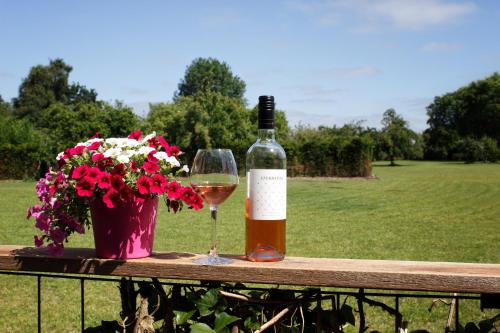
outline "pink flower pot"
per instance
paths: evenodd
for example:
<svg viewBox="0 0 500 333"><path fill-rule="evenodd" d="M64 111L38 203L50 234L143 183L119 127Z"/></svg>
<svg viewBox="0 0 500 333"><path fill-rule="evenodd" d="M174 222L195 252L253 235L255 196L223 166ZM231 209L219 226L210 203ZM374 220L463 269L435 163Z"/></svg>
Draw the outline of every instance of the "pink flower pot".
<svg viewBox="0 0 500 333"><path fill-rule="evenodd" d="M113 208L107 208L100 198L92 202L90 207L95 244L97 258L117 259L123 259L140 258L150 256L152 251L154 238L154 232L156 221L158 198L147 198L143 204L136 203L134 198L124 204Z"/></svg>

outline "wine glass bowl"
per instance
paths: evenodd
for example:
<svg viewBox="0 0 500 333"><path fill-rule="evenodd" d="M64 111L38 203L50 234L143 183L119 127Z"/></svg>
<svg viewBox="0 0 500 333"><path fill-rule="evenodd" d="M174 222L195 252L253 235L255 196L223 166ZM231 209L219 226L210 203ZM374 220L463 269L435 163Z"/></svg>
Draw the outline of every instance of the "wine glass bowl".
<svg viewBox="0 0 500 333"><path fill-rule="evenodd" d="M190 175L190 181L192 189L199 194L210 209L212 224L212 241L210 251L208 256L194 260L195 263L205 265L216 265L227 264L232 261L227 258L219 257L216 245L216 233L217 211L219 205L221 204L233 193L239 182L237 169L235 160L231 150L227 149L199 149L194 160Z"/></svg>

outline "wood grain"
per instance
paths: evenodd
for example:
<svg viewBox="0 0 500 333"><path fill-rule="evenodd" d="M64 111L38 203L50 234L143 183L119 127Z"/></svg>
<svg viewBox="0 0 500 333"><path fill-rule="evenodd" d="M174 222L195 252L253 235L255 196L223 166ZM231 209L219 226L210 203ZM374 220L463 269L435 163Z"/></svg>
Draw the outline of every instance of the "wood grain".
<svg viewBox="0 0 500 333"><path fill-rule="evenodd" d="M500 264L492 264L371 260L337 259L289 257L278 263L253 263L236 256L227 256L235 259L233 264L221 266L199 266L191 261L201 255L192 253L158 252L147 258L126 260L97 259L93 249L75 248L67 248L63 257L52 257L43 250L30 247L0 245L0 270L105 275L122 276L153 277L166 279L224 281L232 282L316 286L423 291L473 293L500 293Z"/></svg>

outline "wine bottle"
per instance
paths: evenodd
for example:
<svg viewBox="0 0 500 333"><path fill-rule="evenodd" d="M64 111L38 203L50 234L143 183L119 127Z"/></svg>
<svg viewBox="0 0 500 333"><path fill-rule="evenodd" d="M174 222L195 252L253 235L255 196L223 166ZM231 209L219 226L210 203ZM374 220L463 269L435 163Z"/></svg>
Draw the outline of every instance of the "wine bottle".
<svg viewBox="0 0 500 333"><path fill-rule="evenodd" d="M258 110L258 139L249 149L246 156L247 186L246 211L246 241L245 252L248 260L260 262L267 261L280 261L285 257L286 241L286 156L284 149L275 141L274 118L274 111L275 105L273 96L260 96Z"/></svg>

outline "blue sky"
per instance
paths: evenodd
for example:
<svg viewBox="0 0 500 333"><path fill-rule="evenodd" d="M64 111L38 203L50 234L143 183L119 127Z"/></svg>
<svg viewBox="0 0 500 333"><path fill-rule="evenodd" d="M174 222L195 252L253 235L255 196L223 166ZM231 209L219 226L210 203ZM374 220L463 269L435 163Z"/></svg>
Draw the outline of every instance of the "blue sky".
<svg viewBox="0 0 500 333"><path fill-rule="evenodd" d="M403 0L245 1L16 1L0 0L0 95L5 99L15 98L20 82L34 64L48 64L49 59L62 58L74 68L69 79L97 90L100 99L109 101L120 100L134 107L139 115L147 114L149 102L169 102L187 66L197 57L214 57L227 63L247 84L246 97L251 107L261 94L274 94L280 109L284 110L291 125L303 124L332 126L362 120L369 126L379 127L383 111L392 107L406 118L413 129L420 131L426 128L426 107L436 95L440 95L500 70L500 1Z"/></svg>

